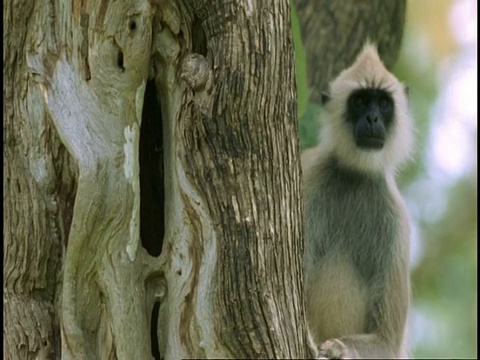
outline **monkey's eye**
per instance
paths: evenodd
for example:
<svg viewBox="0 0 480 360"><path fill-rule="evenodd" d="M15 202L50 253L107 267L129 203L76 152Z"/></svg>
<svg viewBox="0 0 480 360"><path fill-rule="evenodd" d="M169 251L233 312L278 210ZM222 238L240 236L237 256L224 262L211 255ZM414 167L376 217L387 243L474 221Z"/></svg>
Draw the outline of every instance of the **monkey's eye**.
<svg viewBox="0 0 480 360"><path fill-rule="evenodd" d="M381 98L379 101L379 107L384 110L388 109L391 105L391 101L387 98Z"/></svg>
<svg viewBox="0 0 480 360"><path fill-rule="evenodd" d="M353 98L353 102L354 106L360 108L364 106L365 105L365 101L363 97L361 96L356 96Z"/></svg>

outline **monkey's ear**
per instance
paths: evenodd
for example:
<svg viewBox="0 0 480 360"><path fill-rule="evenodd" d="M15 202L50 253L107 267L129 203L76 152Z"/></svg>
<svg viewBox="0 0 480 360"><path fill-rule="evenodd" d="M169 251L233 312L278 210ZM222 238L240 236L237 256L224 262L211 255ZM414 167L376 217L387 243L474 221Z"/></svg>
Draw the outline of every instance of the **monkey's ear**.
<svg viewBox="0 0 480 360"><path fill-rule="evenodd" d="M409 90L410 92L409 87L409 86L405 84L404 85L404 90L407 97L408 99L409 95Z"/></svg>
<svg viewBox="0 0 480 360"><path fill-rule="evenodd" d="M328 103L330 99L330 95L326 92L322 92L321 95L321 99L322 105L324 105Z"/></svg>

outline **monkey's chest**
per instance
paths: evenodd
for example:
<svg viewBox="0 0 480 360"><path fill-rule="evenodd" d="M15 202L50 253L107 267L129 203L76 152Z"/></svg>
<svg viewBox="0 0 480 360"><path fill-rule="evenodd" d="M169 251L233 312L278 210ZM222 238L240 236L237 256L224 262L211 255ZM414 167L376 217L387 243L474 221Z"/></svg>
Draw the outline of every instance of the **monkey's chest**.
<svg viewBox="0 0 480 360"><path fill-rule="evenodd" d="M354 179L346 179L338 175L332 177L323 192L317 195L322 205L318 213L319 230L316 249L319 261L324 261L325 257L331 257L339 253L344 259L350 259L354 268L363 279L368 283L379 280L388 270L391 263L395 241L398 241L399 217L385 183L366 178Z"/></svg>

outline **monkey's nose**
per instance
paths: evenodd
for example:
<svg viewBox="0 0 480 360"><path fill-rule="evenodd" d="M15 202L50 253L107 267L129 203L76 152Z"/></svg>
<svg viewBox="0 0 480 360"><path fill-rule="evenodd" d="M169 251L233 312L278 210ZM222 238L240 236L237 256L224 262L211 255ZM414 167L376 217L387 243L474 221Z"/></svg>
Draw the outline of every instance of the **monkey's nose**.
<svg viewBox="0 0 480 360"><path fill-rule="evenodd" d="M370 115L366 115L368 116L366 117L369 124L376 123L378 120L378 116L371 114Z"/></svg>

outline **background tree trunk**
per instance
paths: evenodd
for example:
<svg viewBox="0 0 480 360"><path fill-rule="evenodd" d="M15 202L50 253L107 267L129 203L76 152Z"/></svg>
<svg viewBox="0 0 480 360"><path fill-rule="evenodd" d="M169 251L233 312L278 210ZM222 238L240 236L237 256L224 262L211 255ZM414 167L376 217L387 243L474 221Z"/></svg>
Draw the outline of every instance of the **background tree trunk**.
<svg viewBox="0 0 480 360"><path fill-rule="evenodd" d="M15 0L4 5L4 38L5 256L5 357L9 359L56 358L61 354L64 359L130 359L200 357L304 357L306 353L306 330L303 310L302 227L296 97L288 1L136 1L54 1L47 3Z"/></svg>
<svg viewBox="0 0 480 360"><path fill-rule="evenodd" d="M379 53L387 68L391 69L399 53L405 20L406 0L391 1L377 0L346 0L342 1L320 0L293 0L298 17L307 60L307 76L311 89L310 102L321 104L321 93L328 90L328 84L344 69L351 65L367 39L377 44Z"/></svg>

